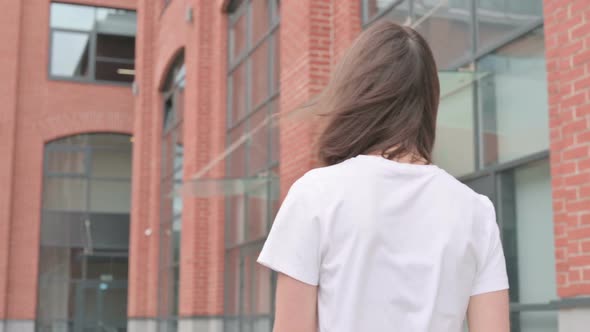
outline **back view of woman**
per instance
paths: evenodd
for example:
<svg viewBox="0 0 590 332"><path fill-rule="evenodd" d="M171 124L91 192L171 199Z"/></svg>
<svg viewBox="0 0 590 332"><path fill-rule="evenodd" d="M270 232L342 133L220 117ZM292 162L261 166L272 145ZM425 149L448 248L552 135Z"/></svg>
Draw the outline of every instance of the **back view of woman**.
<svg viewBox="0 0 590 332"><path fill-rule="evenodd" d="M487 198L476 193L434 165L431 156L434 143L439 91L437 71L432 53L424 39L412 29L389 22L381 22L366 30L357 40L336 69L331 82L318 102L319 111L328 114L328 122L319 141L319 156L326 166L309 172L294 184L281 208L259 259L260 263L279 272L277 291L275 332L379 332L383 331L418 332L460 332L467 315L470 332L505 332L509 331L507 279L504 258L493 206Z"/></svg>

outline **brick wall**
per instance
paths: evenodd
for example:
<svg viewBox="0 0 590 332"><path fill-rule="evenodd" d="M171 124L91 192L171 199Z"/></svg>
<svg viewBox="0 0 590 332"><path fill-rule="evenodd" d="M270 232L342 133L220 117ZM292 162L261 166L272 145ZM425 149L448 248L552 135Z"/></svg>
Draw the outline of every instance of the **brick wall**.
<svg viewBox="0 0 590 332"><path fill-rule="evenodd" d="M551 168L552 177L555 232L556 268L559 295L563 297L583 295L590 295L590 4L584 0L544 0L546 51L549 91L550 133Z"/></svg>
<svg viewBox="0 0 590 332"><path fill-rule="evenodd" d="M360 21L360 2L355 0L293 0L281 2L280 60L281 64L281 89L280 112L284 115L299 109L319 94L328 83L332 66L361 30ZM281 189L283 197L293 182L307 171L317 165L315 158L315 139L317 132L316 122L308 116L283 116L280 135L281 143L280 173ZM306 108L301 113L311 113Z"/></svg>
<svg viewBox="0 0 590 332"><path fill-rule="evenodd" d="M180 53L184 52L186 79L184 106L183 139L185 155L184 164L184 179L188 186L192 176L225 149L226 28L226 18L222 11L222 1L174 0L164 7L162 2L140 0L138 4L139 12L137 52L137 62L139 90L135 106L137 139L135 143L134 168L134 202L132 218L129 303L129 316L133 318L157 317L158 313L159 244L161 160L161 152L163 105L161 90L171 65ZM224 254L223 203L219 198L197 199L189 194L183 197L180 292L180 317L187 317L223 314L223 264ZM207 176L222 177L224 172L224 163L219 163ZM192 10L193 21L186 21L187 12ZM148 228L151 232L150 237L144 234Z"/></svg>
<svg viewBox="0 0 590 332"><path fill-rule="evenodd" d="M133 120L133 101L130 87L87 84L48 80L47 74L49 42L49 1L38 1L28 0L3 2L0 23L2 37L5 42L0 48L0 73L4 79L0 82L2 109L0 113L0 152L3 157L0 163L0 181L5 189L0 196L0 296L0 317L10 319L34 319L36 307L42 180L42 160L44 143L54 139L75 134L101 131L131 133ZM118 1L128 9L135 1ZM111 5L114 1L97 1L91 3Z"/></svg>
<svg viewBox="0 0 590 332"><path fill-rule="evenodd" d="M14 152L15 148L15 128L17 112L17 97L18 71L17 73L20 45L20 32L21 2L15 1L8 3L4 3L1 7L5 16L0 21L0 39L4 41L0 46L0 78L0 105L4 105L0 109L0 165L0 188L4 188L0 192L0 319L6 318L9 262L9 244L10 222L12 215L11 193L13 181L12 182Z"/></svg>

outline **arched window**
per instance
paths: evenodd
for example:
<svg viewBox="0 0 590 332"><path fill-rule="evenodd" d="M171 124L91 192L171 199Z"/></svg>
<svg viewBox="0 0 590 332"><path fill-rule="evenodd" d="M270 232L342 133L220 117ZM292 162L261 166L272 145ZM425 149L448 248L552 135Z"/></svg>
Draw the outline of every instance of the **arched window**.
<svg viewBox="0 0 590 332"><path fill-rule="evenodd" d="M159 297L159 314L162 324L160 331L176 331L178 322L180 254L182 215L182 196L172 194L182 185L184 152L183 139L183 122L185 73L184 58L181 54L174 63L169 72L162 91L163 103L162 160L161 183L160 250Z"/></svg>
<svg viewBox="0 0 590 332"><path fill-rule="evenodd" d="M132 146L130 136L117 134L83 134L56 140L46 144L44 151L43 194L39 270L37 327L39 331L81 331L98 329L119 330L126 328L129 237Z"/></svg>

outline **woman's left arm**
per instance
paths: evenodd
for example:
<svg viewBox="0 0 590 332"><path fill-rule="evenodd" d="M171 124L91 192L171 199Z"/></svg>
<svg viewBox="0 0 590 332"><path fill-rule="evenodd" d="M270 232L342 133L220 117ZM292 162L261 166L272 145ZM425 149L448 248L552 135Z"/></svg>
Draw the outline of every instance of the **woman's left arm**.
<svg viewBox="0 0 590 332"><path fill-rule="evenodd" d="M317 298L317 293L318 287L307 284L292 278L279 272L277 284L276 299L276 306L274 332L318 332Z"/></svg>

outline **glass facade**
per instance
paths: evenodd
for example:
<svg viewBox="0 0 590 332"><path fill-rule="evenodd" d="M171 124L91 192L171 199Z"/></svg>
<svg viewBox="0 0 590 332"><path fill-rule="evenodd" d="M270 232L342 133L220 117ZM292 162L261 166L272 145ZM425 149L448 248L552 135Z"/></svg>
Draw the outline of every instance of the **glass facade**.
<svg viewBox="0 0 590 332"><path fill-rule="evenodd" d="M127 287L131 188L131 166L132 148L129 136L114 134L87 134L63 138L49 143L45 146L44 161L43 195L40 250L37 319L36 330L40 332L59 331L92 331L102 329L119 331L126 328Z"/></svg>
<svg viewBox="0 0 590 332"><path fill-rule="evenodd" d="M184 158L183 129L184 93L186 74L184 63L184 58L181 54L176 60L168 74L162 94L163 102L163 125L162 148L160 237L160 264L158 301L160 322L160 332L169 332L176 331L178 323L180 257L183 196L174 193L182 187Z"/></svg>
<svg viewBox="0 0 590 332"><path fill-rule="evenodd" d="M227 145L231 152L227 159L226 173L228 182L239 183L243 189L226 196L226 218L225 327L225 331L272 331L274 275L256 263L256 259L267 235L277 208L278 196L278 174L279 158L278 129L274 115L278 112L279 84L279 48L278 39L279 23L278 10L279 2L275 0L245 0L233 4L229 20L229 49Z"/></svg>
<svg viewBox="0 0 590 332"><path fill-rule="evenodd" d="M507 261L511 290L512 331L557 331L557 315L553 301L558 300L556 289L550 170L548 156L549 143L547 85L541 0L521 1L487 0L439 0L388 1L362 0L364 21L366 25L383 18L412 26L426 38L433 49L440 72L441 92L434 157L434 162L478 192L489 197L495 204Z"/></svg>
<svg viewBox="0 0 590 332"><path fill-rule="evenodd" d="M51 40L49 74L51 78L90 81L131 83L134 78L135 44L136 26L136 12L127 10L77 5L61 3L52 3L50 14Z"/></svg>

